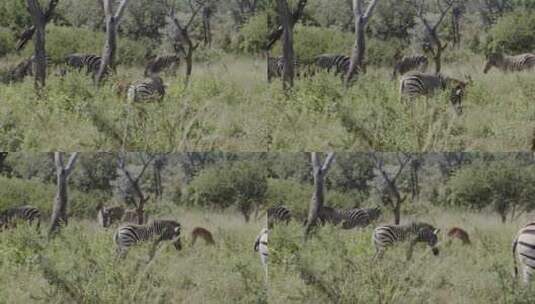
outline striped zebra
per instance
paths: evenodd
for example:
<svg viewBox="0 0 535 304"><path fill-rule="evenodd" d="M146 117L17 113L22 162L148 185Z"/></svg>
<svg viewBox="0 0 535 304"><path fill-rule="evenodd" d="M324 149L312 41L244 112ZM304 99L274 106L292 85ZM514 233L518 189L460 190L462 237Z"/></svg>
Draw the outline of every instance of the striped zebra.
<svg viewBox="0 0 535 304"><path fill-rule="evenodd" d="M403 75L408 72L413 70L417 70L421 72L426 72L428 65L428 58L423 55L418 54L416 55L404 56L395 64L394 69L392 75L392 80L396 78L398 74L399 75Z"/></svg>
<svg viewBox="0 0 535 304"><path fill-rule="evenodd" d="M510 72L527 70L531 69L535 69L535 54L528 53L514 56L508 56L501 53L493 53L488 56L483 72L486 74L493 66L504 72Z"/></svg>
<svg viewBox="0 0 535 304"><path fill-rule="evenodd" d="M331 72L332 69L335 75L341 74L341 78L345 76L350 66L350 57L345 55L333 54L322 54L314 57L314 63L318 69L326 70L327 72Z"/></svg>
<svg viewBox="0 0 535 304"><path fill-rule="evenodd" d="M66 56L66 62L67 66L77 69L80 71L85 68L87 74L91 73L93 76L97 74L99 70L101 64L102 58L99 56L91 54L87 54L73 53L75 54L70 54ZM109 68L104 72L109 75Z"/></svg>
<svg viewBox="0 0 535 304"><path fill-rule="evenodd" d="M165 86L161 77L154 75L146 79L136 81L132 83L129 87L127 91L127 98L128 102L134 103L143 101L156 100L161 101L165 94Z"/></svg>
<svg viewBox="0 0 535 304"><path fill-rule="evenodd" d="M259 253L262 266L263 266L265 273L266 280L267 282L268 274L268 257L269 253L268 246L268 236L269 230L265 228L263 228L257 237L254 244L254 251Z"/></svg>
<svg viewBox="0 0 535 304"><path fill-rule="evenodd" d="M382 213L381 209L378 206L373 208L356 208L338 211L343 219L342 228L345 229L352 229L356 227L364 228L380 217Z"/></svg>
<svg viewBox="0 0 535 304"><path fill-rule="evenodd" d="M419 242L425 242L428 246L432 248L432 251L435 256L439 254L439 249L437 248L438 240L438 234L440 230L427 223L419 222L415 222L404 225L386 225L375 228L372 239L376 252L373 259L381 259L387 247L390 247L396 245L396 243L409 242L409 248L407 252L407 260L411 260L414 245Z"/></svg>
<svg viewBox="0 0 535 304"><path fill-rule="evenodd" d="M271 82L273 78L282 78L284 65L283 62L283 57L270 57L268 56L267 60L268 64L267 65L267 72L268 82ZM314 73L312 69L310 69L310 64L306 61L299 60L294 58L294 70L295 76L299 78L300 76L307 77L312 76Z"/></svg>
<svg viewBox="0 0 535 304"><path fill-rule="evenodd" d="M466 87L469 82L465 82L439 74L428 74L416 72L402 76L400 80L400 101L403 102L405 97L413 98L417 96L426 96L428 97L440 90L449 90L450 94L449 99L457 114L462 114L462 100L465 94Z"/></svg>
<svg viewBox="0 0 535 304"><path fill-rule="evenodd" d="M288 223L292 217L291 211L287 208L283 206L279 206L275 207L272 207L267 210L267 218L268 228L271 229L275 223L279 222L283 222Z"/></svg>
<svg viewBox="0 0 535 304"><path fill-rule="evenodd" d="M162 241L174 240L173 244L177 250L181 250L182 248L180 236L181 226L178 222L171 220L156 220L146 225L140 225L132 224L124 225L118 228L114 236L114 240L117 246L117 252L120 257L125 257L130 247L141 242L154 241L154 247Z"/></svg>
<svg viewBox="0 0 535 304"><path fill-rule="evenodd" d="M512 248L514 267L514 274L515 278L518 278L519 266L522 273L522 277L523 281L526 285L530 283L532 275L535 271L535 222L531 222L522 227L518 232L512 244Z"/></svg>
<svg viewBox="0 0 535 304"><path fill-rule="evenodd" d="M150 77L152 75L158 74L166 69L170 71L172 75L176 75L176 71L180 65L180 57L176 55L162 55L156 57L148 62L146 66L144 74L146 77Z"/></svg>
<svg viewBox="0 0 535 304"><path fill-rule="evenodd" d="M97 217L99 225L105 228L110 226L111 225L116 222L119 222L123 217L126 209L120 206L108 207L103 206L97 209Z"/></svg>
<svg viewBox="0 0 535 304"><path fill-rule="evenodd" d="M41 214L38 208L31 206L26 205L24 206L14 207L3 210L0 214L0 230L3 230L5 228L15 227L17 221L22 220L28 222L30 225L34 222L38 223L36 225L37 229L39 229L40 225Z"/></svg>

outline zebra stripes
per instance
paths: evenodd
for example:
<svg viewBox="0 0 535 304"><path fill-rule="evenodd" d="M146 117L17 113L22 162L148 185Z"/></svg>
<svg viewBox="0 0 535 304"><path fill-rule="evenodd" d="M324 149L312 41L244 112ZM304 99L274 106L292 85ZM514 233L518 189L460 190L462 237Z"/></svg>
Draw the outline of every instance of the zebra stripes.
<svg viewBox="0 0 535 304"><path fill-rule="evenodd" d="M465 94L467 83L453 78L450 78L440 74L430 74L420 73L413 73L402 76L400 80L400 100L402 103L405 97L413 98L420 95L426 96L430 96L439 90L449 90L450 94L449 99L457 114L462 114L462 100Z"/></svg>
<svg viewBox="0 0 535 304"><path fill-rule="evenodd" d="M101 64L102 58L99 56L91 54L87 54L73 53L75 54L70 54L66 56L66 62L67 66L69 66L79 70L79 71L85 68L87 74L91 73L93 76L97 74L99 70ZM107 74L110 72L108 68L105 72Z"/></svg>
<svg viewBox="0 0 535 304"><path fill-rule="evenodd" d="M265 228L263 228L260 232L255 241L254 246L254 251L259 253L261 261L263 267L265 272L266 279L267 281L268 271L268 257L269 253L268 248L268 236L269 230Z"/></svg>
<svg viewBox="0 0 535 304"><path fill-rule="evenodd" d="M339 211L343 219L342 228L345 229L352 229L356 227L363 228L367 226L380 217L382 213L381 209L378 207L373 208L357 208Z"/></svg>
<svg viewBox="0 0 535 304"><path fill-rule="evenodd" d="M148 62L146 66L144 74L146 77L150 77L152 75L158 74L166 69L171 71L172 75L176 75L176 71L180 65L180 57L176 55L161 55L163 56L158 56Z"/></svg>
<svg viewBox="0 0 535 304"><path fill-rule="evenodd" d="M0 230L6 228L15 227L18 220L26 221L30 224L36 221L38 230L40 226L40 222L41 214L38 208L31 206L26 205L26 206L15 207L9 208L1 212L0 213Z"/></svg>
<svg viewBox="0 0 535 304"><path fill-rule="evenodd" d="M267 216L268 228L271 229L275 223L279 222L283 222L288 223L292 217L291 211L287 208L283 206L279 206L275 207L272 207L267 210Z"/></svg>
<svg viewBox="0 0 535 304"><path fill-rule="evenodd" d="M407 260L411 260L414 245L419 242L423 242L432 248L433 255L438 255L439 251L436 246L438 242L438 235L439 229L434 228L432 225L420 222L417 222L404 225L387 225L376 227L373 233L372 240L376 250L373 260L382 258L386 249L387 248L403 242L409 242L410 246L407 252Z"/></svg>
<svg viewBox="0 0 535 304"><path fill-rule="evenodd" d="M268 83L274 78L282 78L283 74L284 65L284 61L283 57L269 57L268 55L267 62L267 69ZM310 63L306 61L303 61L296 59L294 61L294 72L296 77L302 77L300 76L306 77L311 76L315 73L310 67Z"/></svg>
<svg viewBox="0 0 535 304"><path fill-rule="evenodd" d="M127 98L128 102L139 102L143 101L156 100L161 101L165 94L165 87L162 78L153 74L151 77L146 79L134 82L129 87L127 91Z"/></svg>
<svg viewBox="0 0 535 304"><path fill-rule="evenodd" d="M110 207L105 207L105 206L99 209L98 210L97 217L99 225L105 228L108 227L114 223L120 221L124 215L126 209L120 206Z"/></svg>
<svg viewBox="0 0 535 304"><path fill-rule="evenodd" d="M392 79L395 79L399 75L403 75L408 72L414 70L418 70L421 72L426 72L428 64L428 60L426 56L417 54L417 55L404 56L396 63L392 75Z"/></svg>
<svg viewBox="0 0 535 304"><path fill-rule="evenodd" d="M535 54L528 53L514 56L508 56L501 53L493 53L488 56L483 72L486 73L493 67L505 72L521 71L535 68Z"/></svg>
<svg viewBox="0 0 535 304"><path fill-rule="evenodd" d="M341 74L342 77L347 74L347 72L350 66L350 57L345 55L333 54L323 54L315 57L314 62L317 68L331 72L333 69L335 75Z"/></svg>
<svg viewBox="0 0 535 304"><path fill-rule="evenodd" d="M131 224L122 226L118 228L114 236L114 240L117 246L117 253L122 257L126 256L129 247L142 242L153 240L155 241L154 245L156 245L162 241L175 239L174 245L177 250L181 250L181 240L180 238L181 226L178 222L170 220L157 220L145 225L141 225Z"/></svg>
<svg viewBox="0 0 535 304"><path fill-rule="evenodd" d="M512 245L512 249L514 264L514 274L516 279L518 277L519 267L522 274L522 279L525 284L529 284L532 276L535 271L535 222L530 222L519 230L516 236L513 241Z"/></svg>

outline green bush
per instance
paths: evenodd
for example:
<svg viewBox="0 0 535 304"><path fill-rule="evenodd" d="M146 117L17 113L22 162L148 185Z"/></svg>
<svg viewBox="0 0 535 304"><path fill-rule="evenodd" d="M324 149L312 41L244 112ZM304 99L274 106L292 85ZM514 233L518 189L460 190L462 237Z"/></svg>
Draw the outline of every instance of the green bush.
<svg viewBox="0 0 535 304"><path fill-rule="evenodd" d="M8 28L2 27L0 25L0 57L2 57L11 52L14 51L15 46L15 42L14 35Z"/></svg>
<svg viewBox="0 0 535 304"><path fill-rule="evenodd" d="M240 28L239 33L235 39L236 39L233 44L237 45L237 49L242 52L247 53L252 53L252 54L260 52L264 46L267 34L267 14L259 14L252 17Z"/></svg>
<svg viewBox="0 0 535 304"><path fill-rule="evenodd" d="M535 14L530 11L523 11L520 10L510 13L499 19L497 23L490 30L487 42L487 53L496 51L514 54L525 52L531 52L535 47Z"/></svg>

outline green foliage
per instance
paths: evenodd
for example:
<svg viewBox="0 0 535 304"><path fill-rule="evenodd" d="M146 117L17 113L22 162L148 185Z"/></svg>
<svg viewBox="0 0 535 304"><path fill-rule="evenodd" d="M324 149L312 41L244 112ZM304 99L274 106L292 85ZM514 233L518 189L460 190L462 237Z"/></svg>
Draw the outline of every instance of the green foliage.
<svg viewBox="0 0 535 304"><path fill-rule="evenodd" d="M533 167L510 159L488 162L476 162L455 172L448 182L449 202L454 205L463 206L480 210L485 208L489 208L499 214L504 222L506 216L511 212L511 220L515 216L515 212L519 214L535 209L535 176Z"/></svg>
<svg viewBox="0 0 535 304"><path fill-rule="evenodd" d="M282 205L287 207L299 218L304 218L308 211L308 206L313 192L313 188L311 184L304 184L291 179L268 179L268 190L266 195L267 207L277 206Z"/></svg>
<svg viewBox="0 0 535 304"><path fill-rule="evenodd" d="M9 53L14 51L15 47L15 39L14 35L8 28L0 26L0 57L2 57Z"/></svg>
<svg viewBox="0 0 535 304"><path fill-rule="evenodd" d="M496 24L490 30L487 42L487 52L496 52L494 51L504 52L510 54L516 54L524 52L531 52L535 47L535 14L530 11L518 10L507 14L500 18Z"/></svg>
<svg viewBox="0 0 535 304"><path fill-rule="evenodd" d="M398 39L404 41L406 44L410 39L410 33L416 25L415 19L416 15L416 10L413 4L409 1L387 0L385 1L380 1L377 6L372 17L370 19L368 30L371 33L372 37L385 41L386 40Z"/></svg>
<svg viewBox="0 0 535 304"><path fill-rule="evenodd" d="M26 27L31 23L31 17L28 12L26 8L26 4L24 1L14 0L4 0L0 2L0 27L5 27L10 28L16 31L20 31Z"/></svg>
<svg viewBox="0 0 535 304"><path fill-rule="evenodd" d="M234 43L239 51L246 53L254 54L258 53L265 48L265 43L268 32L267 31L267 14L260 14L250 17L245 24L240 27L239 34L235 37L236 41Z"/></svg>

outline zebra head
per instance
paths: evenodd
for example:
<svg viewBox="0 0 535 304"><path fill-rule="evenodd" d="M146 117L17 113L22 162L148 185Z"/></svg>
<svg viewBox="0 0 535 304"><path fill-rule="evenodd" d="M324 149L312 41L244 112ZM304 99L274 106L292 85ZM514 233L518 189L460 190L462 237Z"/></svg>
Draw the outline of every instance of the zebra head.
<svg viewBox="0 0 535 304"><path fill-rule="evenodd" d="M110 224L110 213L108 208L103 206L101 206L98 210L98 215L97 213L98 219L98 221L101 226L105 228L109 226Z"/></svg>
<svg viewBox="0 0 535 304"><path fill-rule="evenodd" d="M485 65L483 73L485 74L489 71L491 67L499 65L503 60L504 58L503 54L499 53L492 53L488 55L486 64Z"/></svg>
<svg viewBox="0 0 535 304"><path fill-rule="evenodd" d="M466 90L467 82L465 82L457 80L453 80L454 84L451 90L450 99L450 101L455 110L458 115L461 115L463 110L462 99L464 98Z"/></svg>
<svg viewBox="0 0 535 304"><path fill-rule="evenodd" d="M176 239L174 240L173 244L176 250L180 250L182 249L181 238L180 236L181 232L181 224L175 221L165 221L167 225L167 228L164 233L166 237L166 238L171 240Z"/></svg>
<svg viewBox="0 0 535 304"><path fill-rule="evenodd" d="M433 230L432 231L428 238L427 243L432 249L432 251L433 255L438 256L439 254L439 250L437 246L438 242L438 233L441 231L438 228Z"/></svg>

